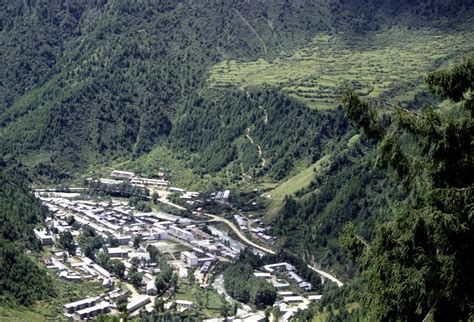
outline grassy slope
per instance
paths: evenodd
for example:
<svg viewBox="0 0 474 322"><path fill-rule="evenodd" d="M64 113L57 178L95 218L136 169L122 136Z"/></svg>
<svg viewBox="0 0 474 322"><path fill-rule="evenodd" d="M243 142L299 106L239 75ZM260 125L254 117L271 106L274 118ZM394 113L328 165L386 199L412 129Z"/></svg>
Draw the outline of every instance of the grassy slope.
<svg viewBox="0 0 474 322"><path fill-rule="evenodd" d="M467 23L461 32L449 33L431 29L420 29L394 28L362 38L350 38L345 35L330 36L324 33L316 37L302 49L295 50L291 55L284 55L272 60L260 59L248 62L240 62L233 60L227 60L215 65L211 70L208 77L208 85L217 87L233 85L243 87L267 84L281 86L283 90L314 108L324 109L333 108L340 104L341 87L345 82L352 83L360 93L374 97L387 96L395 102L405 102L412 99L424 75L433 68L432 62L442 61L449 57L472 51L474 47L469 40L474 36L473 23Z"/></svg>
<svg viewBox="0 0 474 322"><path fill-rule="evenodd" d="M278 211L285 197L293 194L309 185L310 182L314 179L315 175L326 167L330 162L330 155L326 155L312 165L308 167L294 176L285 181L279 185L274 189L267 193L266 192L266 196L269 200L269 204L267 209L267 213L266 215L267 219L271 219L278 214Z"/></svg>

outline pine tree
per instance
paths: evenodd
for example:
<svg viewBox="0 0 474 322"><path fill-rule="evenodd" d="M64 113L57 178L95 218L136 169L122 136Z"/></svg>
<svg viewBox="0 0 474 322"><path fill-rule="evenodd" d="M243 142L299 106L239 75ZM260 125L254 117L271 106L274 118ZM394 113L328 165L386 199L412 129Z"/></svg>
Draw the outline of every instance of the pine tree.
<svg viewBox="0 0 474 322"><path fill-rule="evenodd" d="M474 54L454 67L433 73L427 77L426 81L432 93L447 101L443 108L423 107L420 112L408 110L372 99L364 100L357 96L353 90L348 90L344 98L344 106L347 115L369 138L380 141L377 164L393 173L412 198L401 204L394 205L394 216L391 221L379 226L371 245L362 245L362 241L356 238L354 227L347 227L343 242L361 255L358 260L365 289L360 298L370 319L385 321L405 320L410 321L420 321L428 318L437 321L467 320L473 317L474 299L474 263L472 253L474 246L473 149L474 135L474 98L472 94L474 87Z"/></svg>

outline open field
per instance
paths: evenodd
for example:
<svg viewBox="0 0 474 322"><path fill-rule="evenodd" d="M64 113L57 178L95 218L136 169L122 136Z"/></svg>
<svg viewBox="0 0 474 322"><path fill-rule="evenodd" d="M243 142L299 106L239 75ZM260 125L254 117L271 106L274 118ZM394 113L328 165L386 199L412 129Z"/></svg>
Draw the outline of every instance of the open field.
<svg viewBox="0 0 474 322"><path fill-rule="evenodd" d="M437 30L422 29L414 30L393 28L387 31L362 38L349 38L344 35L322 35L315 37L311 43L289 55L282 56L270 61L263 59L247 62L238 62L234 60L224 61L213 66L208 77L208 85L212 87L224 87L235 85L244 88L248 86L270 85L279 86L287 93L314 108L325 109L335 108L340 104L342 91L345 83L350 84L362 95L389 98L392 102L402 103L412 99L427 72L436 68L445 61L462 55L473 50L474 46L470 39L474 38L474 30L458 32L453 34L442 34Z"/></svg>

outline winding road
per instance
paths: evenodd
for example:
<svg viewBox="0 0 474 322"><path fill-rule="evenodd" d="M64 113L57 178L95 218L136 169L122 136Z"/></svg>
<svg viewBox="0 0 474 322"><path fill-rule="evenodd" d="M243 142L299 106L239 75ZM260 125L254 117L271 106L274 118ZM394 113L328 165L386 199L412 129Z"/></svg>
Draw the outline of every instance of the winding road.
<svg viewBox="0 0 474 322"><path fill-rule="evenodd" d="M266 248L255 243L251 241L230 221L226 219L219 216L205 213L199 213L201 214L212 218L212 221L216 221L224 223L235 232L240 239L245 243L249 245L266 253L272 254L276 254L273 250Z"/></svg>
<svg viewBox="0 0 474 322"><path fill-rule="evenodd" d="M242 233L232 222L226 219L216 215L204 213L201 214L212 218L212 221L216 221L224 223L235 232L240 239L245 243L251 246L264 252L272 255L277 254L272 249L266 248L251 241L244 235ZM342 287L344 284L334 276L324 271L318 269L308 264L308 268L309 268L316 272L320 275L330 280L338 285L338 287Z"/></svg>

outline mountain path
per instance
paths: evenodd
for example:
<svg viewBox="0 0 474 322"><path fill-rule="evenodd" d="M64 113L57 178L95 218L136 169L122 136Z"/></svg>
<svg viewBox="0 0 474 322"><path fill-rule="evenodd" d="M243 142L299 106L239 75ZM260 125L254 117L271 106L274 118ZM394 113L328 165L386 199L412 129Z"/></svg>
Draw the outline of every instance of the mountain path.
<svg viewBox="0 0 474 322"><path fill-rule="evenodd" d="M258 144L256 144L251 136L251 130L249 126L246 130L246 136L251 143L251 144L256 146L257 147L257 151L258 157L261 161L261 167L264 168L266 164L267 160L263 157L263 154L261 146Z"/></svg>
<svg viewBox="0 0 474 322"><path fill-rule="evenodd" d="M264 41L257 32L254 28L240 12L240 11L234 8L235 11L242 21L249 27L252 32L256 37L259 42L261 43L265 53L267 55L268 53L266 45Z"/></svg>

